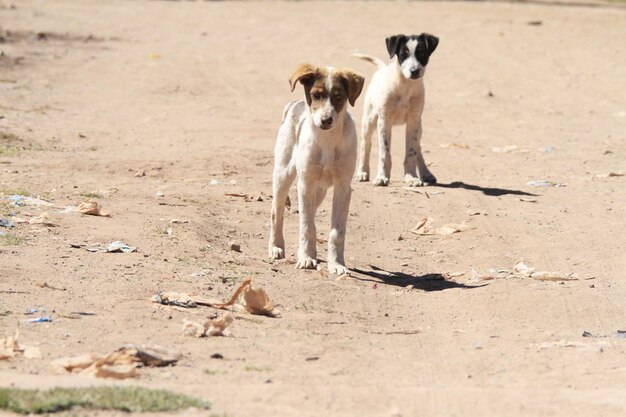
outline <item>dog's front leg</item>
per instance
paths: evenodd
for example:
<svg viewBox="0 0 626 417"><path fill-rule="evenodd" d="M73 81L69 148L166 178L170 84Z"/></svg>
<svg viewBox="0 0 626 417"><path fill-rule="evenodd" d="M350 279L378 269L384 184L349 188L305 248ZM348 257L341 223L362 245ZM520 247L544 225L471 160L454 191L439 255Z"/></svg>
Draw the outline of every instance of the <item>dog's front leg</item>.
<svg viewBox="0 0 626 417"><path fill-rule="evenodd" d="M316 250L316 237L315 214L317 207L316 201L318 193L315 188L315 184L308 184L304 179L299 179L298 184L300 231L298 257L296 267L302 269L314 269L317 267Z"/></svg>
<svg viewBox="0 0 626 417"><path fill-rule="evenodd" d="M344 253L346 226L348 217L351 194L350 181L337 182L334 186L332 212L332 220L331 229L328 242L328 271L339 275L349 273L349 269L345 266Z"/></svg>
<svg viewBox="0 0 626 417"><path fill-rule="evenodd" d="M295 169L291 166L279 166L274 169L273 180L273 194L270 223L269 256L272 259L280 259L285 257L285 245L283 231L284 209L289 189L295 177Z"/></svg>
<svg viewBox="0 0 626 417"><path fill-rule="evenodd" d="M406 131L406 145L404 166L405 170L405 181L410 186L421 186L436 183L437 179L430 171L427 166L423 157L421 147L422 127L421 120L408 120ZM419 176L416 175L416 165Z"/></svg>
<svg viewBox="0 0 626 417"><path fill-rule="evenodd" d="M423 186L424 184L422 180L417 175L417 169L418 151L420 148L420 139L422 130L420 121L417 122L409 120L406 127L405 157L404 161L405 183L410 186L414 187Z"/></svg>
<svg viewBox="0 0 626 417"><path fill-rule="evenodd" d="M390 151L391 139L391 130L392 126L390 123L386 123L384 117L379 117L377 123L379 147L379 160L378 173L376 178L374 181L374 185L381 186L387 186L390 180L391 164L391 155Z"/></svg>

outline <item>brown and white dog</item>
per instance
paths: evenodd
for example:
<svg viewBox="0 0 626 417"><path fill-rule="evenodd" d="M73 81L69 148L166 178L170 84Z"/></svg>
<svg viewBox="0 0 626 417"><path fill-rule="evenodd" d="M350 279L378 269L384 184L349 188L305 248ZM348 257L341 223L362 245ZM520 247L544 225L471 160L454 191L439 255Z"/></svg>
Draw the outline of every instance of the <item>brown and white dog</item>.
<svg viewBox="0 0 626 417"><path fill-rule="evenodd" d="M328 239L328 271L337 274L348 273L344 258L344 245L351 193L351 180L354 174L356 161L357 138L354 121L347 110L347 103L353 106L363 88L364 78L351 70L326 67L316 67L309 64L301 64L289 79L292 92L299 81L304 87L306 101L290 102L284 109L283 119L277 137L273 175L273 195L269 244L269 256L273 259L283 258L285 254L283 227L284 207L290 186L297 176L297 186L300 224L299 245L296 268L307 269L317 267L315 214L329 187L333 187L332 219L331 230Z"/></svg>
<svg viewBox="0 0 626 417"><path fill-rule="evenodd" d="M405 182L410 186L420 186L430 183L436 183L436 178L427 167L421 151L421 141L422 129L421 118L424 107L424 89L423 78L430 56L435 50L438 44L438 37L425 33L418 35L398 35L387 38L386 45L392 62L386 64L378 58L360 54L353 55L376 64L379 68L373 76L365 96L365 104L362 122L362 139L359 154L359 163L356 177L356 181L368 181L370 174L369 164L372 134L377 129L379 144L379 169L373 184L380 186L387 186L390 180L391 164L390 146L392 126L406 124L406 139L404 164Z"/></svg>

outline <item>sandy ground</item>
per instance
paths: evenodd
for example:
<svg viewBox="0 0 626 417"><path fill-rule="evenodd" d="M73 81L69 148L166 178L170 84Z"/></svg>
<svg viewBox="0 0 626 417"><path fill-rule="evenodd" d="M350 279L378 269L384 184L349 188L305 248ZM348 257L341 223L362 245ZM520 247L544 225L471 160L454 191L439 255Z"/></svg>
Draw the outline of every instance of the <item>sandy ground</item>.
<svg viewBox="0 0 626 417"><path fill-rule="evenodd" d="M0 361L0 385L43 387L110 383L86 377L53 375L48 367L53 358L90 352L107 353L127 342L154 343L181 351L184 356L176 367L142 370L140 379L122 382L171 389L211 400L213 409L196 415L261 416L439 416L507 415L616 416L626 413L626 340L615 335L626 328L626 177L596 176L626 171L626 13L624 7L582 7L489 3L404 2L240 3L221 2L39 1L0 2L1 51L0 68L0 189L4 196L23 191L63 207L96 197L113 218L49 212L56 227L18 225L0 239L0 333L11 334L19 328L21 342L40 347L44 358ZM349 57L355 51L385 57L384 38L393 33L425 31L439 35L441 42L429 65L423 143L426 158L441 185L425 189L429 196L405 190L401 181L404 130L394 129L392 184L386 188L355 182L345 252L354 278L339 280L320 272L295 270L292 263L297 242L297 214L292 211L286 217L287 261L269 262L266 254L274 140L285 102L302 97L302 90L290 94L286 78L299 62L352 67L371 77L374 67ZM217 312L207 307L185 311L153 304L148 300L159 290L174 290L225 300L247 275L265 289L284 314L280 319L237 313L231 337L196 339L181 335L182 318L201 318ZM480 279L491 268L510 270L519 259L540 270L576 273L578 281L546 282L527 277ZM420 236L409 232L424 215L433 217L436 225L465 222L469 229L449 236ZM69 244L107 243L120 239L139 249L131 254L92 253ZM8 206L0 205L2 218L40 214L44 208ZM322 205L317 222L322 242L329 230L329 200ZM565 186L539 189L526 184L543 178ZM41 314L53 317L53 323L30 324L24 321ZM518 146L510 153L493 152L492 147ZM30 307L45 310L32 316L23 315ZM360 120L362 96L352 113ZM241 253L230 250L231 241L241 244ZM319 258L326 259L325 244L319 244ZM96 314L69 319L77 311ZM253 201L224 194L248 194ZM190 222L170 225L172 218Z"/></svg>

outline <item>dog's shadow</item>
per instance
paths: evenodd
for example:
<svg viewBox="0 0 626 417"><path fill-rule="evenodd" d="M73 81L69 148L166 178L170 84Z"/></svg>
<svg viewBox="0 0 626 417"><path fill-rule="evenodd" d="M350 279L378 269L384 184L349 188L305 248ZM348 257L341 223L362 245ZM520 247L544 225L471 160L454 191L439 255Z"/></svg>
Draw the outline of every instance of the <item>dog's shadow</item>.
<svg viewBox="0 0 626 417"><path fill-rule="evenodd" d="M432 184L431 188L432 187L437 187L455 189L459 188L474 191L479 191L488 196L516 195L527 196L538 196L535 194L519 190L500 188L484 187L476 185L468 184L459 181L455 181L447 184L443 183Z"/></svg>
<svg viewBox="0 0 626 417"><path fill-rule="evenodd" d="M376 279L370 279L356 275L352 275L353 278L362 281L366 281L388 285L402 287L413 286L413 288L429 292L435 291L439 291L456 288L466 289L478 288L489 284L470 286L447 279L443 274L437 273L432 273L416 276L400 272L391 272L372 265L368 265L372 270L365 270L358 268L351 268L354 273Z"/></svg>

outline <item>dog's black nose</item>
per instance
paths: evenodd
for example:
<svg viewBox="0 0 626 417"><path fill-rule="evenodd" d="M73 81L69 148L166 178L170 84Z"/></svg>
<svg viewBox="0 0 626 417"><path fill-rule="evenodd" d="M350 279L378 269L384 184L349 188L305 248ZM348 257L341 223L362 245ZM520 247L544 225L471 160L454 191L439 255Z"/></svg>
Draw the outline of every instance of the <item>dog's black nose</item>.
<svg viewBox="0 0 626 417"><path fill-rule="evenodd" d="M333 118L332 117L328 117L326 118L322 118L321 121L322 128L327 129L332 126L333 120Z"/></svg>
<svg viewBox="0 0 626 417"><path fill-rule="evenodd" d="M418 78L420 73L420 70L418 69L414 70L412 70L411 73L411 77L414 78Z"/></svg>

